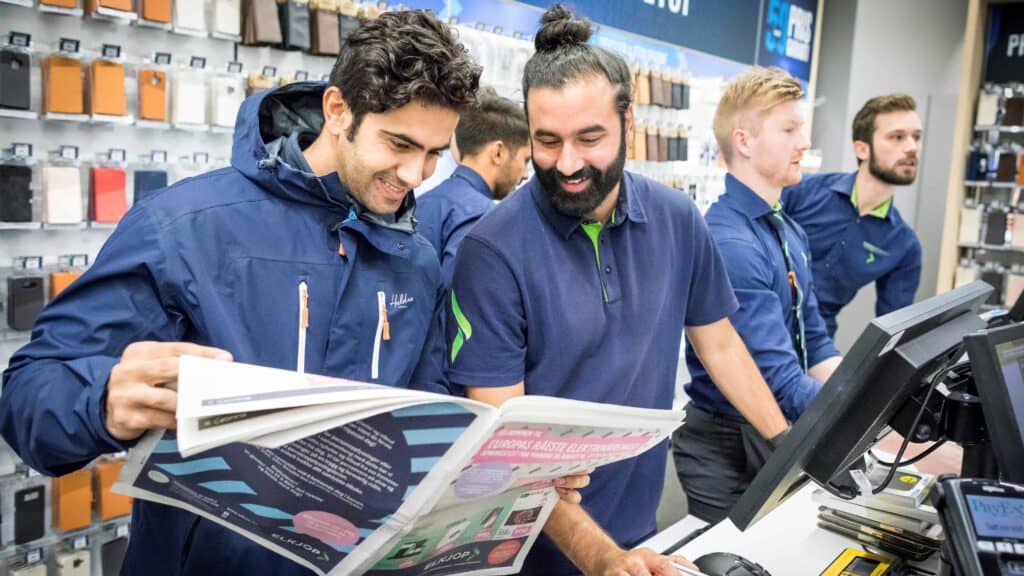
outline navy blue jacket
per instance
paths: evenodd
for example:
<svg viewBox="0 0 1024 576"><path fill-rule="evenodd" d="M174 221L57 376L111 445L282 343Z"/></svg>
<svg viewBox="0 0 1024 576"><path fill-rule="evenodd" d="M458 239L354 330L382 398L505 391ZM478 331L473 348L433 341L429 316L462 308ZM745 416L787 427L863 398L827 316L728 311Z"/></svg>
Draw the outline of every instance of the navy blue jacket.
<svg viewBox="0 0 1024 576"><path fill-rule="evenodd" d="M435 334L443 290L436 256L428 242L412 232L377 225L352 200L336 174L320 177L294 169L280 159L281 137L295 130L320 131L323 83L298 83L248 98L239 112L230 167L191 178L154 193L129 211L102 249L92 267L42 311L28 344L12 357L0 399L0 433L32 468L50 475L64 474L82 467L101 454L125 450L131 444L115 440L105 427L105 395L109 373L129 343L146 340L192 342L229 350L237 361L294 370L298 355L298 284L307 282L310 315L305 358L307 372L443 391L443 342ZM149 576L187 574L310 574L306 569L222 527L179 509L135 500L130 545L122 573ZM391 339L381 342L376 379L373 370L379 294L383 292ZM410 222L414 202L411 192L399 218Z"/></svg>
<svg viewBox="0 0 1024 576"><path fill-rule="evenodd" d="M877 285L876 315L880 316L912 304L920 282L922 251L917 236L892 203L862 217L852 199L856 173L833 173L807 176L798 184L784 189L782 199L786 212L806 231L812 252L814 284L822 315L833 337L837 327L836 317L841 309L851 301L862 287L873 282Z"/></svg>

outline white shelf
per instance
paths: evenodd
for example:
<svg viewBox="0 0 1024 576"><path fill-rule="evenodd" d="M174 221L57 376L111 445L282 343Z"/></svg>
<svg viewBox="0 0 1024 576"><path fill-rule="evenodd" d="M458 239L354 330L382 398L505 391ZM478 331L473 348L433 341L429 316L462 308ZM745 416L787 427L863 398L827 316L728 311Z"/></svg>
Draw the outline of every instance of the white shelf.
<svg viewBox="0 0 1024 576"><path fill-rule="evenodd" d="M34 0L0 0L0 4L8 4L12 5L25 7L30 8L34 7Z"/></svg>
<svg viewBox="0 0 1024 576"><path fill-rule="evenodd" d="M60 121L86 123L90 121L90 117L85 114L72 114L50 113L46 113L42 116L44 120L56 121Z"/></svg>
<svg viewBox="0 0 1024 576"><path fill-rule="evenodd" d="M141 129L170 130L172 126L169 122L164 122L145 120L139 119L135 121L135 126Z"/></svg>
<svg viewBox="0 0 1024 576"><path fill-rule="evenodd" d="M232 42L239 43L243 40L241 35L235 35L219 32L214 31L209 33L209 37L214 39Z"/></svg>
<svg viewBox="0 0 1024 576"><path fill-rule="evenodd" d="M118 223L96 222L88 222L88 229L111 230L117 227Z"/></svg>
<svg viewBox="0 0 1024 576"><path fill-rule="evenodd" d="M131 115L120 116L97 114L91 114L90 119L93 123L98 124L126 125L130 125L134 123L134 117Z"/></svg>
<svg viewBox="0 0 1024 576"><path fill-rule="evenodd" d="M100 6L93 12L89 14L89 17L98 20L109 21L124 24L130 23L138 19L137 13L133 12L127 12L108 8Z"/></svg>
<svg viewBox="0 0 1024 576"><path fill-rule="evenodd" d="M35 120L39 117L38 113L31 111L17 110L0 108L0 117L2 117Z"/></svg>
<svg viewBox="0 0 1024 576"><path fill-rule="evenodd" d="M40 12L45 13L69 16L80 17L84 14L83 8L67 8L47 5L45 4L39 4L38 9Z"/></svg>
<svg viewBox="0 0 1024 576"><path fill-rule="evenodd" d="M167 23L148 20L139 17L132 23L137 27L163 30L168 32L172 30L173 26L171 23Z"/></svg>
<svg viewBox="0 0 1024 576"><path fill-rule="evenodd" d="M1024 133L1024 126L1009 126L987 125L975 125L975 131L984 132L1016 133Z"/></svg>
<svg viewBox="0 0 1024 576"><path fill-rule="evenodd" d="M32 230L38 230L42 228L42 224L39 222L0 222L0 230L13 230L17 231Z"/></svg>
<svg viewBox="0 0 1024 576"><path fill-rule="evenodd" d="M994 245L966 243L963 243L958 246L963 249L980 250L995 252L1002 252L1024 254L1024 248L1007 245Z"/></svg>
<svg viewBox="0 0 1024 576"><path fill-rule="evenodd" d="M194 29L175 27L177 26L172 26L171 32L179 35L200 38L208 38L209 34L207 31Z"/></svg>
<svg viewBox="0 0 1024 576"><path fill-rule="evenodd" d="M235 129L233 127L217 126L210 126L210 132L220 134L233 134Z"/></svg>
<svg viewBox="0 0 1024 576"><path fill-rule="evenodd" d="M50 223L44 222L41 227L45 230L65 231L70 230L82 230L87 228L87 222L67 223Z"/></svg>
<svg viewBox="0 0 1024 576"><path fill-rule="evenodd" d="M173 124L174 129L179 130L193 132L209 132L211 127L207 124L176 123Z"/></svg>
<svg viewBox="0 0 1024 576"><path fill-rule="evenodd" d="M968 187L980 187L993 188L1012 189L1020 187L1021 185L1015 182L1001 182L984 180L986 181L965 181L964 185Z"/></svg>

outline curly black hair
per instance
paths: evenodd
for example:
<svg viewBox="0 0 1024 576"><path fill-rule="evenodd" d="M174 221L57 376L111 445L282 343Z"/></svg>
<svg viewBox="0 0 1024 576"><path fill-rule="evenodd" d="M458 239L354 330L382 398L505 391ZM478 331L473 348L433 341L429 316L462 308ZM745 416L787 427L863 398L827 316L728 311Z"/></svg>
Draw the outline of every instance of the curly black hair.
<svg viewBox="0 0 1024 576"><path fill-rule="evenodd" d="M375 20L363 20L359 29L349 35L331 72L330 84L339 88L354 117L348 133L349 141L354 139L363 118L368 113L382 113L399 108L413 101L455 109L461 112L474 103L482 69L473 61L465 47L455 39L449 27L428 12L421 10L404 10L385 13Z"/></svg>
<svg viewBox="0 0 1024 576"><path fill-rule="evenodd" d="M601 47L587 44L592 32L592 24L584 18L576 18L563 4L555 4L542 17L540 30L535 35L535 53L526 64L523 79L523 97L528 100L529 88L560 88L569 82L588 75L604 76L616 89L615 107L622 118L632 101L632 76L624 59L617 54Z"/></svg>

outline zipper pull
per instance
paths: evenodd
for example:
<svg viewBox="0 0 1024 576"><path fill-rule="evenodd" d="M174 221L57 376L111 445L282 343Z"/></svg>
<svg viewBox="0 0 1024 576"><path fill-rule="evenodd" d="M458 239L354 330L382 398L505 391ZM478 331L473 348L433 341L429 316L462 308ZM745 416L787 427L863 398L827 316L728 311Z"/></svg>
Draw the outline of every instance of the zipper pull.
<svg viewBox="0 0 1024 576"><path fill-rule="evenodd" d="M347 258L346 250L343 242L339 241L338 253L340 257Z"/></svg>
<svg viewBox="0 0 1024 576"><path fill-rule="evenodd" d="M298 338L297 361L296 371L301 374L305 372L306 335L309 324L308 287L306 281L301 281L298 287L299 301L299 315Z"/></svg>
<svg viewBox="0 0 1024 576"><path fill-rule="evenodd" d="M386 300L382 302L381 310L381 314L383 319L382 334L382 341L389 341L391 337L390 336L390 324L387 313L387 307Z"/></svg>

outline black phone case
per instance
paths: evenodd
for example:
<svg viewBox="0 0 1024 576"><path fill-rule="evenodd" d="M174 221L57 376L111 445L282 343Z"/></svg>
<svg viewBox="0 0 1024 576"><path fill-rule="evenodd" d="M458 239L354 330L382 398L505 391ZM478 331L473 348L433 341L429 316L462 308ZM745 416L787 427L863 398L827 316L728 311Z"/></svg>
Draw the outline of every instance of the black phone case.
<svg viewBox="0 0 1024 576"><path fill-rule="evenodd" d="M42 485L21 490L15 493L14 500L14 538L15 544L22 545L43 537L45 530L45 489Z"/></svg>
<svg viewBox="0 0 1024 576"><path fill-rule="evenodd" d="M11 50L0 50L0 107L19 110L29 110L31 101L31 86L30 77L31 69L29 55Z"/></svg>
<svg viewBox="0 0 1024 576"><path fill-rule="evenodd" d="M101 547L101 572L103 576L117 576L120 572L128 544L128 539L122 537L104 543Z"/></svg>
<svg viewBox="0 0 1024 576"><path fill-rule="evenodd" d="M36 276L8 277L7 318L9 327L14 330L21 331L30 330L43 307L45 302L44 278Z"/></svg>
<svg viewBox="0 0 1024 576"><path fill-rule="evenodd" d="M0 165L0 222L28 222L32 220L32 192L31 188L32 170L29 166L15 165Z"/></svg>

